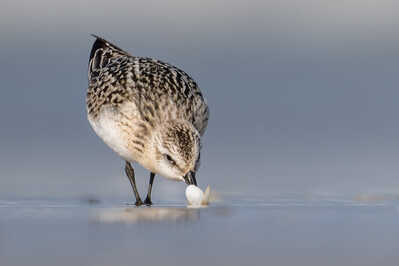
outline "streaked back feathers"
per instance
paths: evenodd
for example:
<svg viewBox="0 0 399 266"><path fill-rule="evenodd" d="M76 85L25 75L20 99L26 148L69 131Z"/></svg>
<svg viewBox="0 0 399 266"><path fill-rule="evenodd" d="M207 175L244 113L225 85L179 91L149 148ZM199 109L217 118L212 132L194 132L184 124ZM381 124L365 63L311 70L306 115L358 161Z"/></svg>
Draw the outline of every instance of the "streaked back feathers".
<svg viewBox="0 0 399 266"><path fill-rule="evenodd" d="M209 114L208 106L199 88L196 83L190 76L180 69L167 63L155 59L131 56L126 52L115 45L101 38L94 36L97 38L91 50L89 64L89 87L87 93L87 104L88 114L94 118L98 115L102 107L110 105L118 110L120 105L128 101L136 105L143 121L147 121L150 124L156 123L156 120L165 120L165 111L168 111L169 119L174 117L187 120L196 128L202 136L207 126Z"/></svg>

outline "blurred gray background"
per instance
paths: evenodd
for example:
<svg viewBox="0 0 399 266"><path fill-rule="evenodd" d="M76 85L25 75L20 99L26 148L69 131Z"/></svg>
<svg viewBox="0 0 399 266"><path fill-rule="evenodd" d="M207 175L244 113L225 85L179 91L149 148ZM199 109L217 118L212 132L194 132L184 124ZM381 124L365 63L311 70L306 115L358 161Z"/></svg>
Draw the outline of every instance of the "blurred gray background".
<svg viewBox="0 0 399 266"><path fill-rule="evenodd" d="M0 198L67 198L91 195L96 197L132 199L131 188L123 172L123 163L94 133L87 122L84 102L87 80L87 59L93 40L89 34L94 33L104 37L134 55L154 57L179 66L197 80L210 104L211 120L203 144L202 164L198 179L200 186L210 185L221 193L259 196L288 193L338 195L372 192L396 193L399 189L399 127L398 122L399 1L384 0L317 1L313 0L269 1L77 1L20 1L2 0L0 15L0 68L1 86L0 109ZM184 199L184 184L157 179L154 188L154 200ZM143 195L150 173L137 167L136 175Z"/></svg>

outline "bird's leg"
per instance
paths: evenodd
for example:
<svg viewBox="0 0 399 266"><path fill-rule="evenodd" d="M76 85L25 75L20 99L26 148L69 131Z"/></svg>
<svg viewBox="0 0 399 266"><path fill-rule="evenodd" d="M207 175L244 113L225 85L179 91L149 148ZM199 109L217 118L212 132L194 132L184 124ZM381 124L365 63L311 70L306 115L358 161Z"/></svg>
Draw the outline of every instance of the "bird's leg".
<svg viewBox="0 0 399 266"><path fill-rule="evenodd" d="M148 190L147 196L144 202L147 205L152 205L151 196L152 187L155 175L156 174L151 172L150 177L149 185Z"/></svg>
<svg viewBox="0 0 399 266"><path fill-rule="evenodd" d="M136 200L135 205L138 206L142 205L143 203L141 199L136 186L134 170L131 165L127 160L125 166L125 170L127 177L128 177L134 192Z"/></svg>

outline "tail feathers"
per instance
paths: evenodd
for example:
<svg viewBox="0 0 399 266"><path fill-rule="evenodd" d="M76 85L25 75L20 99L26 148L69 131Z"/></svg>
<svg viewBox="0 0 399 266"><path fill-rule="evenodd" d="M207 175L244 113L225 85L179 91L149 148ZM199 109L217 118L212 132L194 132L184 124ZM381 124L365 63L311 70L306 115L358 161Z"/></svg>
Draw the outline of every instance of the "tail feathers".
<svg viewBox="0 0 399 266"><path fill-rule="evenodd" d="M90 53L89 64L89 78L93 77L98 75L100 69L110 62L108 61L112 58L123 55L130 55L120 48L102 38L92 34L92 36L96 38L96 40L93 45Z"/></svg>

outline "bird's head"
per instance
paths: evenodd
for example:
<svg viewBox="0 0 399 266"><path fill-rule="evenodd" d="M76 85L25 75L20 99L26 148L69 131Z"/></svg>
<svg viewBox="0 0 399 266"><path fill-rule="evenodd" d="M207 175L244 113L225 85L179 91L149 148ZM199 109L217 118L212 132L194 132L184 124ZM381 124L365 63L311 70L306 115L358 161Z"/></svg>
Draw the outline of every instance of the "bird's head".
<svg viewBox="0 0 399 266"><path fill-rule="evenodd" d="M193 125L185 121L173 120L164 122L158 127L157 127L153 136L154 161L155 163L154 167L157 173L162 175L167 178L185 182L188 184L196 184L195 173L199 166L200 152L200 135Z"/></svg>

